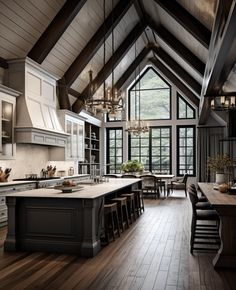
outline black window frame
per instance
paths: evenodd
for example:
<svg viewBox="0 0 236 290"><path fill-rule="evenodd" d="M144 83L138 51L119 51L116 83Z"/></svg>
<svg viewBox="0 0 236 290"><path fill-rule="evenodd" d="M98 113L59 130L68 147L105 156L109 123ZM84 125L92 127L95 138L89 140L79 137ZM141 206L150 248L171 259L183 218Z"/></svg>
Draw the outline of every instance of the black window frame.
<svg viewBox="0 0 236 290"><path fill-rule="evenodd" d="M122 156L119 156L122 160L120 165L118 166L122 167L121 166L123 162L123 127L108 127L110 128L106 128L106 137L107 151L106 158L107 164L110 164L110 136L109 132L113 130L121 130L121 136L122 144L120 148L121 148ZM116 161L114 165L115 167L115 172L112 173L120 173L121 169L121 168L118 170ZM108 172L106 173L110 173L110 165L107 165L106 171ZM116 146L114 148L116 151ZM117 138L113 139L116 140L116 139ZM117 157L116 154L115 157Z"/></svg>
<svg viewBox="0 0 236 290"><path fill-rule="evenodd" d="M159 118L151 119L144 119L145 121L158 120L171 120L172 118L172 86L158 73L154 67L147 67L143 73L140 76L129 89L128 92L128 118L130 121L131 115L131 109L130 111L131 105L131 91L133 92L138 91L139 93L139 90L133 90L138 82L139 82L148 71L151 70L166 83L169 88L169 106L170 114L169 118L157 119ZM149 91L158 90L167 90L167 88L153 88L151 89L140 89L140 91L146 91L151 90Z"/></svg>
<svg viewBox="0 0 236 290"><path fill-rule="evenodd" d="M177 125L176 130L176 137L177 145L176 143L177 151L177 158L176 162L177 168L176 167L177 176L183 176L182 172L180 175L180 157L179 150L180 152L180 147L183 147L181 146L180 145L180 130L178 129L185 128L193 128L193 174L189 174L189 176L195 177L196 175L196 125ZM187 156L189 155L184 155Z"/></svg>
<svg viewBox="0 0 236 290"><path fill-rule="evenodd" d="M181 95L178 91L177 94L177 120L192 120L196 118L196 109ZM186 116L185 118L179 117L179 99L180 99L185 103L186 107ZM187 116L187 106L189 106L193 111L193 117L189 118Z"/></svg>
<svg viewBox="0 0 236 290"><path fill-rule="evenodd" d="M152 152L152 148L155 147L152 143L153 137L152 135L153 129L169 129L169 148L170 152L169 157L170 162L169 163L169 168L168 170L170 175L172 172L172 141L171 143L172 135L172 126L152 126L150 127L149 128L149 146L148 144L149 152L149 156L148 154L149 162L149 168L145 168L145 169L150 171L151 172L157 171L153 166L154 165L152 161L153 157ZM131 147L131 141L132 137L133 136L129 135L128 140L128 159L131 160ZM163 166L160 166L160 170L158 170L158 172L166 172L166 169L162 168L161 167ZM141 152L141 144L139 144L139 152ZM140 159L141 155L139 154L138 162ZM142 135L140 135L139 138L140 140L142 137ZM160 147L162 147L161 144ZM160 157L162 156L161 154Z"/></svg>

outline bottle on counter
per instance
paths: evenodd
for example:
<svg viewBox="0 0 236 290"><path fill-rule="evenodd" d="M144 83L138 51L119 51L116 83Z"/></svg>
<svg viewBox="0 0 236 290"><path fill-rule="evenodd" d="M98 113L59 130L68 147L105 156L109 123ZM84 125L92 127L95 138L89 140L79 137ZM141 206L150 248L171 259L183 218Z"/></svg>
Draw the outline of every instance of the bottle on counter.
<svg viewBox="0 0 236 290"><path fill-rule="evenodd" d="M73 176L74 174L74 168L72 167L70 167L68 171L68 176Z"/></svg>

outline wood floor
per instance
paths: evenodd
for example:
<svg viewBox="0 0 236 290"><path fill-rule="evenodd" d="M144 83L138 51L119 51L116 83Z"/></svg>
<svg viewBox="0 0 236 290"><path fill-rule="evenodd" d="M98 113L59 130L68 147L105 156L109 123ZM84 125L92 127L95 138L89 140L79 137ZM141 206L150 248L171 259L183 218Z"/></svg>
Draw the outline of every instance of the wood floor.
<svg viewBox="0 0 236 290"><path fill-rule="evenodd" d="M81 258L74 255L66 255L39 253L27 253L23 252L7 253L3 251L3 243L6 233L6 228L0 230L0 289L72 289L89 289L93 290L104 289L141 289L180 290L184 289L195 290L221 290L236 289L236 271L228 270L215 271L212 265L213 253L200 253L189 255L189 238L191 214L190 201L184 197L184 192L177 195L173 195L167 200L145 199L145 211L129 230L125 231L120 238L106 246L96 257L89 259Z"/></svg>

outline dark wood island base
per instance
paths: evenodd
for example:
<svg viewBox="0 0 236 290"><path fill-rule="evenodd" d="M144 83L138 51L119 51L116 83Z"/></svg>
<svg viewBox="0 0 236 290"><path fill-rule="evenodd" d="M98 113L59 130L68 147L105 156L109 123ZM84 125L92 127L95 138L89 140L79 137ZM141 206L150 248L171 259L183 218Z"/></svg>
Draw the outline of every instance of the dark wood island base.
<svg viewBox="0 0 236 290"><path fill-rule="evenodd" d="M108 183L100 184L93 186L85 186L83 190L71 193L62 193L58 190L50 189L38 189L9 195L7 198L8 214L8 233L4 245L5 251L41 251L45 252L74 253L86 257L93 257L101 250L101 243L100 239L103 220L103 208L105 196L112 195L119 195L120 192L129 191L133 186L137 188L139 180L130 180L113 180Z"/></svg>

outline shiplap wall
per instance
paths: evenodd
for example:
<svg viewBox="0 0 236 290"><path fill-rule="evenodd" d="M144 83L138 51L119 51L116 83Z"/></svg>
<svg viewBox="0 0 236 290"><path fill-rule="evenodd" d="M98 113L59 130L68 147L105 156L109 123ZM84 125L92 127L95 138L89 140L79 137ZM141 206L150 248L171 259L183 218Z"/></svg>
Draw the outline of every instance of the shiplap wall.
<svg viewBox="0 0 236 290"><path fill-rule="evenodd" d="M30 50L65 2L65 0L7 0L0 0L0 56L6 59L20 58L25 57Z"/></svg>

